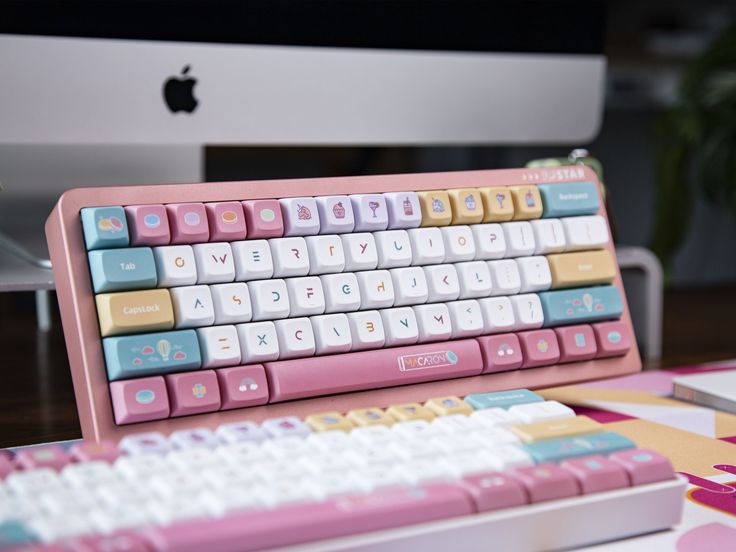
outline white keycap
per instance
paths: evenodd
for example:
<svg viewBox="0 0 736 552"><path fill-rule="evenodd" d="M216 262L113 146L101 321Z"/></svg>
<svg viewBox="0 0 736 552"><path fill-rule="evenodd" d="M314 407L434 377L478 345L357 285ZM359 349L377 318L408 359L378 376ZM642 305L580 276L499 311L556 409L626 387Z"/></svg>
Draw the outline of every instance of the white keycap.
<svg viewBox="0 0 736 552"><path fill-rule="evenodd" d="M275 326L273 322L254 322L256 323L240 324L235 327L238 334L241 352L241 360L243 364L259 363L272 360L276 360L279 356L279 346Z"/></svg>
<svg viewBox="0 0 736 552"><path fill-rule="evenodd" d="M342 272L345 267L345 259L342 241L338 235L332 234L333 235L310 236L305 239L307 246L310 263L309 274L313 275Z"/></svg>
<svg viewBox="0 0 736 552"><path fill-rule="evenodd" d="M357 474L366 491L376 490L384 488L411 484L407 476L405 471L392 466L389 464L382 464L361 469Z"/></svg>
<svg viewBox="0 0 736 552"><path fill-rule="evenodd" d="M316 485L324 492L327 497L337 497L347 495L352 495L360 493L363 489L359 482L355 478L351 473L344 474L332 472L325 472L313 480Z"/></svg>
<svg viewBox="0 0 736 552"><path fill-rule="evenodd" d="M276 438L293 436L306 437L310 435L311 431L307 425L302 420L295 416L286 416L284 417L267 419L262 424L263 429L272 437Z"/></svg>
<svg viewBox="0 0 736 552"><path fill-rule="evenodd" d="M175 318L175 328L188 328L212 325L215 320L215 315L213 302L209 286L205 285L193 286L173 288L170 291Z"/></svg>
<svg viewBox="0 0 736 552"><path fill-rule="evenodd" d="M248 284L253 312L252 320L256 321L284 318L289 315L290 309L287 286L284 280L279 279L269 280L252 281Z"/></svg>
<svg viewBox="0 0 736 552"><path fill-rule="evenodd" d="M391 430L400 437L400 442L406 442L407 440L412 443L417 442L427 442L426 440L433 437L437 437L439 434L430 423L424 420L409 420L402 422L397 422L391 426Z"/></svg>
<svg viewBox="0 0 736 552"><path fill-rule="evenodd" d="M464 300L446 303L450 314L450 318L452 329L452 338L454 339L477 336L483 333L484 323L480 305L477 300Z"/></svg>
<svg viewBox="0 0 736 552"><path fill-rule="evenodd" d="M248 472L252 478L252 469L256 464L270 461L274 459L268 455L258 443L251 441L245 441L218 447L215 451L216 454L226 465ZM260 429L264 436L263 441L268 438L265 430Z"/></svg>
<svg viewBox="0 0 736 552"><path fill-rule="evenodd" d="M382 465L390 465L396 463L396 457L392 450L388 448L385 444L375 443L355 443L350 448L345 451L344 455L346 459L356 466L363 467L372 467Z"/></svg>
<svg viewBox="0 0 736 552"><path fill-rule="evenodd" d="M311 443L325 455L338 452L349 446L352 441L346 432L338 430L329 430L310 434L306 437Z"/></svg>
<svg viewBox="0 0 736 552"><path fill-rule="evenodd" d="M571 418L575 416L574 410L557 401L546 401L540 402L515 405L509 408L509 412L519 417L523 422L527 424L559 419Z"/></svg>
<svg viewBox="0 0 736 552"><path fill-rule="evenodd" d="M254 509L261 509L267 506L260 491L261 486L249 483L237 483L214 490L206 491L200 495L201 504L212 517L221 517L231 512L239 512Z"/></svg>
<svg viewBox="0 0 736 552"><path fill-rule="evenodd" d="M521 287L521 281L518 266L514 260L508 259L509 260L488 261L492 282L492 288L491 295L510 295L518 293Z"/></svg>
<svg viewBox="0 0 736 552"><path fill-rule="evenodd" d="M510 298L514 312L515 323L514 330L520 330L534 329L542 327L544 320L543 312L539 296L535 294L522 294L524 295L512 296Z"/></svg>
<svg viewBox="0 0 736 552"><path fill-rule="evenodd" d="M28 496L57 489L61 490L65 487L63 481L55 471L49 468L37 468L37 469L26 471L14 471L7 476L5 483L8 489L12 491L17 495L26 495Z"/></svg>
<svg viewBox="0 0 736 552"><path fill-rule="evenodd" d="M207 428L201 427L195 427L182 430L178 430L171 433L169 438L176 449L184 449L200 447L211 448L215 448L220 444L218 439L212 431Z"/></svg>
<svg viewBox="0 0 736 552"><path fill-rule="evenodd" d="M177 246L172 246L154 247L153 251L156 267L158 279L158 287L171 287L192 285L197 282L197 275L196 264L192 247L188 245L181 245Z"/></svg>
<svg viewBox="0 0 736 552"><path fill-rule="evenodd" d="M443 237L445 252L445 257L444 262L456 262L473 260L476 256L476 249L473 234L469 226L448 226L440 228Z"/></svg>
<svg viewBox="0 0 736 552"><path fill-rule="evenodd" d="M460 454L455 454L441 461L449 472L456 478L459 478L472 475L491 471L495 471L496 464L486 455L472 452L467 452Z"/></svg>
<svg viewBox="0 0 736 552"><path fill-rule="evenodd" d="M386 339L386 346L392 347L393 346L408 345L416 343L419 337L418 328L415 312L409 307L387 309L379 311L383 322Z"/></svg>
<svg viewBox="0 0 736 552"><path fill-rule="evenodd" d="M312 277L294 278L290 278L286 280L289 299L290 315L292 317L322 314L325 310L325 299L323 291L322 283L319 277L311 276Z"/></svg>
<svg viewBox="0 0 736 552"><path fill-rule="evenodd" d="M197 269L198 283L206 284L232 282L235 277L235 269L233 255L231 247L229 243L202 243L192 245Z"/></svg>
<svg viewBox="0 0 736 552"><path fill-rule="evenodd" d="M352 351L362 350L382 347L385 343L385 335L383 325L383 321L379 312L374 310L351 313L347 314L352 340Z"/></svg>
<svg viewBox="0 0 736 552"><path fill-rule="evenodd" d="M119 481L119 476L113 469L111 465L103 461L89 461L75 464L70 464L64 467L61 472L62 479L71 487L86 490L100 484Z"/></svg>
<svg viewBox="0 0 736 552"><path fill-rule="evenodd" d="M349 323L347 315L343 314L331 314L327 315L314 316L310 319L313 327L316 352L317 355L323 355L339 353L350 351L352 347L351 329Z"/></svg>
<svg viewBox="0 0 736 552"><path fill-rule="evenodd" d="M394 305L398 306L419 304L427 302L428 296L428 287L424 270L420 267L405 267L390 270L395 296Z"/></svg>
<svg viewBox="0 0 736 552"><path fill-rule="evenodd" d="M358 272L356 275L359 285L362 309L370 309L388 307L394 305L394 289L391 274L386 270Z"/></svg>
<svg viewBox="0 0 736 552"><path fill-rule="evenodd" d="M566 243L564 229L559 219L539 219L530 221L535 239L535 254L542 255L564 251Z"/></svg>
<svg viewBox="0 0 736 552"><path fill-rule="evenodd" d="M276 238L269 240L269 244L273 260L275 278L294 276L303 276L309 273L310 265L308 252L305 239L301 237L292 237L290 238Z"/></svg>
<svg viewBox="0 0 736 552"><path fill-rule="evenodd" d="M533 256L529 257L524 257L515 259L519 269L521 286L520 290L522 293L527 292L548 290L551 286L552 280L548 261L546 257L542 256Z"/></svg>
<svg viewBox="0 0 736 552"><path fill-rule="evenodd" d="M412 460L410 467L406 472L411 484L416 485L447 481L454 479L454 476L444 462L438 461L437 457L433 458L420 458Z"/></svg>
<svg viewBox="0 0 736 552"><path fill-rule="evenodd" d="M118 448L127 454L132 456L142 454L166 454L173 448L170 442L163 434L156 432L146 432L128 435L122 438L118 444Z"/></svg>
<svg viewBox="0 0 736 552"><path fill-rule="evenodd" d="M302 197L298 198L284 198L279 200L281 207L285 231L284 236L298 236L313 235L319 233L320 229L320 222L318 210L315 199L311 197Z"/></svg>
<svg viewBox="0 0 736 552"><path fill-rule="evenodd" d="M66 513L66 514L54 517L39 517L34 519L29 522L29 526L42 542L46 543L50 543L83 535L94 531L95 525L88 515L80 513Z"/></svg>
<svg viewBox="0 0 736 552"><path fill-rule="evenodd" d="M236 276L236 281L246 281L263 279L267 279L273 277L273 263L270 246L268 240L247 240L243 241L232 242L231 245L233 251Z"/></svg>
<svg viewBox="0 0 736 552"><path fill-rule="evenodd" d="M292 460L307 455L313 454L316 452L313 446L304 438L297 436L288 436L277 439L272 439L265 441L261 447L263 452L279 460Z"/></svg>
<svg viewBox="0 0 736 552"><path fill-rule="evenodd" d="M506 223L502 225L504 232L507 248L506 257L511 257L528 256L533 254L535 250L535 246L534 235L530 223L526 221L519 221Z"/></svg>
<svg viewBox="0 0 736 552"><path fill-rule="evenodd" d="M417 265L438 264L444 262L445 256L445 249L442 234L439 228L434 227L428 228L417 228L408 230L412 250L413 264Z"/></svg>
<svg viewBox="0 0 736 552"><path fill-rule="evenodd" d="M359 285L355 274L351 273L345 273L341 274L333 274L320 276L325 297L326 313L355 311L359 309L361 305L361 301Z"/></svg>
<svg viewBox="0 0 736 552"><path fill-rule="evenodd" d="M259 484L260 481L256 474L246 466L241 466L240 469L229 464L223 465L222 456L218 455L216 457L219 463L215 468L207 468L199 471L203 480L217 490L224 490L228 488L243 485L248 485L253 486Z"/></svg>
<svg viewBox="0 0 736 552"><path fill-rule="evenodd" d="M388 214L385 199L382 194L354 194L350 196L355 220L355 232L386 230L388 224Z"/></svg>
<svg viewBox="0 0 736 552"><path fill-rule="evenodd" d="M520 439L513 433L503 428L497 427L499 428L484 428L483 430L475 432L471 437L476 442L483 447L491 450L499 446L520 444Z"/></svg>
<svg viewBox="0 0 736 552"><path fill-rule="evenodd" d="M354 218L352 205L348 196L320 196L315 198L319 214L320 224L320 230L321 234L344 233L352 232L354 228Z"/></svg>
<svg viewBox="0 0 736 552"><path fill-rule="evenodd" d="M125 529L131 529L150 524L151 518L163 510L159 508L151 507L152 503L147 502L143 503L139 502L133 506L125 505L111 505L111 509L100 510L96 510L90 513L90 520L97 532L108 534Z"/></svg>
<svg viewBox="0 0 736 552"><path fill-rule="evenodd" d="M416 316L419 335L419 342L427 342L447 339L451 338L452 330L449 312L447 305L441 304L421 305L411 307L414 311Z"/></svg>
<svg viewBox="0 0 736 552"><path fill-rule="evenodd" d="M452 301L458 298L460 291L458 276L454 265L447 264L422 267L426 275L429 294L428 302Z"/></svg>
<svg viewBox="0 0 736 552"><path fill-rule="evenodd" d="M477 224L471 226L474 238L476 250L476 259L489 260L500 259L504 257L506 253L506 242L504 233L500 224Z"/></svg>
<svg viewBox="0 0 736 552"><path fill-rule="evenodd" d="M412 251L408 233L404 230L392 230L374 233L378 256L378 268L387 268L406 267L412 264Z"/></svg>
<svg viewBox="0 0 736 552"><path fill-rule="evenodd" d="M422 220L420 203L416 192L391 192L383 194L386 201L389 221L388 229L407 228L414 228L419 226Z"/></svg>
<svg viewBox="0 0 736 552"><path fill-rule="evenodd" d="M252 311L249 291L247 285L241 282L236 282L211 286L210 291L212 296L215 315L215 324L224 324L241 323L250 321L252 317Z"/></svg>
<svg viewBox="0 0 736 552"><path fill-rule="evenodd" d="M279 359L285 359L296 358L315 355L315 344L314 333L309 318L292 318L294 319L278 320L275 323L279 346L280 354Z"/></svg>
<svg viewBox="0 0 736 552"><path fill-rule="evenodd" d="M171 469L167 462L159 455L155 454L138 454L130 456L121 456L115 461L114 468L122 478L134 484L140 484L140 481L144 481L156 474L165 472Z"/></svg>
<svg viewBox="0 0 736 552"><path fill-rule="evenodd" d="M207 518L209 511L208 506L203 503L201 498L204 490L191 494L184 500L175 495L164 498L163 497L153 501L148 505L152 520L155 524L162 525L168 525L178 522L182 522L186 520Z"/></svg>
<svg viewBox="0 0 736 552"><path fill-rule="evenodd" d="M462 299L486 297L490 295L492 288L492 282L489 268L486 262L482 261L457 263L455 266L458 276L459 286L460 291L459 298Z"/></svg>
<svg viewBox="0 0 736 552"><path fill-rule="evenodd" d="M180 496L184 501L192 495L199 493L205 489L205 483L201 477L192 477L192 473L182 473L178 471L169 471L155 475L147 482L159 497L165 497Z"/></svg>
<svg viewBox="0 0 736 552"><path fill-rule="evenodd" d="M69 514L76 515L80 513L88 513L91 509L99 507L99 499L93 494L88 492L90 487L93 488L104 483L103 481L89 480L89 487L85 487L81 485L74 489L65 489L62 491L43 493L35 497L37 503L46 515L54 517Z"/></svg>
<svg viewBox="0 0 736 552"><path fill-rule="evenodd" d="M190 448L188 449L177 449L167 454L166 460L174 469L186 474L195 471L199 472L208 469L215 469L221 465L221 459L216 453L209 449L205 448Z"/></svg>
<svg viewBox="0 0 736 552"><path fill-rule="evenodd" d="M241 355L238 337L235 326L231 325L224 325L197 329L198 338L202 359L202 368L215 368L225 366L233 366L239 364L241 359Z"/></svg>
<svg viewBox="0 0 736 552"><path fill-rule="evenodd" d="M378 261L377 250L375 240L373 235L369 233L356 233L339 236L343 243L343 247L345 258L345 271L349 272L376 269Z"/></svg>
<svg viewBox="0 0 736 552"><path fill-rule="evenodd" d="M220 425L216 430L216 434L224 443L257 443L265 440L267 436L264 430L257 423L246 421ZM221 450L226 447L220 447Z"/></svg>
<svg viewBox="0 0 736 552"><path fill-rule="evenodd" d="M495 463L495 471L506 471L515 468L534 466L534 462L529 454L520 447L511 445L496 447L486 455Z"/></svg>
<svg viewBox="0 0 736 552"><path fill-rule="evenodd" d="M479 446L472 438L474 430L467 431L459 430L458 432L446 434L434 441L437 448L442 451L451 459L458 455L465 453L477 453ZM465 415L465 421L470 421Z"/></svg>
<svg viewBox="0 0 736 552"><path fill-rule="evenodd" d="M480 299L479 302L483 314L484 324L484 333L501 333L511 331L515 326L515 319L512 305L509 297L499 297L495 298Z"/></svg>
<svg viewBox="0 0 736 552"><path fill-rule="evenodd" d="M393 432L391 428L383 425L376 425L374 426L361 427L351 430L350 435L351 439L366 446L384 446L396 441L397 437L397 434Z"/></svg>
<svg viewBox="0 0 736 552"><path fill-rule="evenodd" d="M571 217L561 219L564 228L566 240L566 244L565 251L571 251L601 248L607 244L609 240L609 235L607 225L604 218L597 215L592 216Z"/></svg>
<svg viewBox="0 0 736 552"><path fill-rule="evenodd" d="M442 441L447 440L448 436L453 436L464 433L472 432L481 429L481 425L476 421L463 414L452 414L454 415L440 416L432 420L431 424L438 433L442 434Z"/></svg>
<svg viewBox="0 0 736 552"><path fill-rule="evenodd" d="M474 411L471 415L471 418L475 419L485 427L492 428L500 427L501 428L506 428L515 425L521 424L522 420L507 410L502 408L489 408L491 409L486 409Z"/></svg>

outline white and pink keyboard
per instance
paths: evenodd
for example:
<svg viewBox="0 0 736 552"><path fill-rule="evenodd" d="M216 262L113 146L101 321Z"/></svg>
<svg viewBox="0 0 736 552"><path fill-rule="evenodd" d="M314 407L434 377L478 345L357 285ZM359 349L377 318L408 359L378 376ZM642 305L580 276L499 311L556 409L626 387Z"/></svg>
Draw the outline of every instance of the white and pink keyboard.
<svg viewBox="0 0 736 552"><path fill-rule="evenodd" d="M58 449L21 453L0 470L10 472L2 489L14 511L28 514L7 529L52 546L75 550L251 550L311 542L309 550L326 550L454 546L481 551L488 539L502 539L508 550L569 547L669 527L678 521L684 487L664 458L573 414L569 408L523 391L493 395L493 391L551 386L635 372L641 367L598 181L589 168L573 167L275 181L83 189L65 192L52 213L46 227L83 435L87 441L68 452Z"/></svg>

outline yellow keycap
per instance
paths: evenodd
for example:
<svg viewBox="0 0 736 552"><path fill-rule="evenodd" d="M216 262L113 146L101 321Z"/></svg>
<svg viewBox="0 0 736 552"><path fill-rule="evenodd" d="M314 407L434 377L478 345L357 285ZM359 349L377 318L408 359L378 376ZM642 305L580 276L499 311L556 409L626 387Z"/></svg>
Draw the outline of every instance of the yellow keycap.
<svg viewBox="0 0 736 552"><path fill-rule="evenodd" d="M418 192L419 199L422 215L422 221L421 226L425 227L430 226L444 226L449 225L452 221L452 212L448 192L441 190L433 191Z"/></svg>
<svg viewBox="0 0 736 552"><path fill-rule="evenodd" d="M448 396L430 399L425 404L426 407L439 416L443 416L455 414L461 414L470 415L473 411L471 406L457 396Z"/></svg>
<svg viewBox="0 0 736 552"><path fill-rule="evenodd" d="M332 411L330 412L321 413L311 415L305 418L305 421L310 428L315 431L323 431L338 430L349 431L355 426L347 418L337 411Z"/></svg>
<svg viewBox="0 0 736 552"><path fill-rule="evenodd" d="M532 443L538 441L550 439L572 437L578 435L582 435L596 433L604 431L602 424L599 423L586 416L577 416L577 417L559 420L553 420L542 422L513 426L509 429L514 433L525 443Z"/></svg>
<svg viewBox="0 0 736 552"><path fill-rule="evenodd" d="M611 253L605 250L572 253L554 254L547 256L552 277L552 288L578 287L587 285L612 282L615 275L615 266Z"/></svg>
<svg viewBox="0 0 736 552"><path fill-rule="evenodd" d="M347 418L357 426L361 427L375 425L391 425L394 423L394 419L381 409L376 407L369 408L355 409L347 412Z"/></svg>
<svg viewBox="0 0 736 552"><path fill-rule="evenodd" d="M504 187L493 187L489 188L480 188L479 190L483 204L484 212L484 217L481 222L497 222L508 221L512 219L514 215L514 204L509 189Z"/></svg>
<svg viewBox="0 0 736 552"><path fill-rule="evenodd" d="M436 417L432 411L418 403L404 403L406 404L393 405L387 409L387 413L398 421L423 420L430 421Z"/></svg>
<svg viewBox="0 0 736 552"><path fill-rule="evenodd" d="M167 289L156 289L152 290L101 294L96 296L96 302L101 333L103 337L113 335L132 333L139 333L170 329L174 327L174 315L170 295Z"/></svg>
<svg viewBox="0 0 736 552"><path fill-rule="evenodd" d="M479 190L472 188L467 188L463 189L453 189L447 190L450 201L452 213L452 224L472 224L481 222L483 219L484 209Z"/></svg>
<svg viewBox="0 0 736 552"><path fill-rule="evenodd" d="M543 211L543 206L540 194L536 186L531 185L527 186L515 186L509 188L513 198L514 208L514 220L524 220L540 218Z"/></svg>

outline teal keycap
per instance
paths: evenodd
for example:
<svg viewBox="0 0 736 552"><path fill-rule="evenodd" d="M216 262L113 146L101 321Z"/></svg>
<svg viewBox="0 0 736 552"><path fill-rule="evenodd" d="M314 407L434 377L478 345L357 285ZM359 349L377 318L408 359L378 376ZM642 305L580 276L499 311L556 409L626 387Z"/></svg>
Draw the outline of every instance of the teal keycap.
<svg viewBox="0 0 736 552"><path fill-rule="evenodd" d="M599 207L599 197L596 184L592 182L581 182L577 183L557 184L543 184L537 185L543 201L543 218L560 217L595 214Z"/></svg>
<svg viewBox="0 0 736 552"><path fill-rule="evenodd" d="M512 390L497 392L482 393L467 395L464 400L477 410L492 408L508 408L514 405L540 402L544 402L544 398L529 390L525 389Z"/></svg>
<svg viewBox="0 0 736 552"><path fill-rule="evenodd" d="M102 340L105 355L108 377L110 381L150 375L154 375L201 368L201 355L196 332L192 329L130 336L109 337Z"/></svg>
<svg viewBox="0 0 736 552"><path fill-rule="evenodd" d="M116 291L156 288L157 282L157 274L152 249L147 247L89 251L88 256L94 291L98 293Z"/></svg>
<svg viewBox="0 0 736 552"><path fill-rule="evenodd" d="M622 435L612 432L594 434L569 438L546 440L522 446L538 464L548 462L558 462L569 459L591 455L608 455L614 452L636 448L635 443Z"/></svg>
<svg viewBox="0 0 736 552"><path fill-rule="evenodd" d="M22 522L14 520L0 522L0 549L15 547L19 547L32 544L38 540L35 534Z"/></svg>
<svg viewBox="0 0 736 552"><path fill-rule="evenodd" d="M85 208L81 210L81 217L86 245L88 250L121 247L126 247L129 243L128 227L124 210L119 205L110 207L103 207Z"/></svg>
<svg viewBox="0 0 736 552"><path fill-rule="evenodd" d="M551 327L555 326L620 318L623 312L623 303L618 289L611 285L542 292L538 294L542 305L545 327Z"/></svg>

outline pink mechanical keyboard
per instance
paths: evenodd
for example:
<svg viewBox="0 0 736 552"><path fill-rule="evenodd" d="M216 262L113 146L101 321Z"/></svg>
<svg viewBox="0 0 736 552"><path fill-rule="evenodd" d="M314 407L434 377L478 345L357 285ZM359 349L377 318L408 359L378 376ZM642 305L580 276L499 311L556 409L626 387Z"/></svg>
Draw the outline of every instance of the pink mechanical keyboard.
<svg viewBox="0 0 736 552"><path fill-rule="evenodd" d="M579 546L671 527L680 520L685 483L663 457L528 389L627 374L641 368L598 181L592 170L579 167L70 190L62 196L46 224L84 443L18 451L13 457L1 457L0 546L39 546L54 550L250 550L300 545L306 550L359 550L455 547L483 551L492 540L512 551Z"/></svg>

